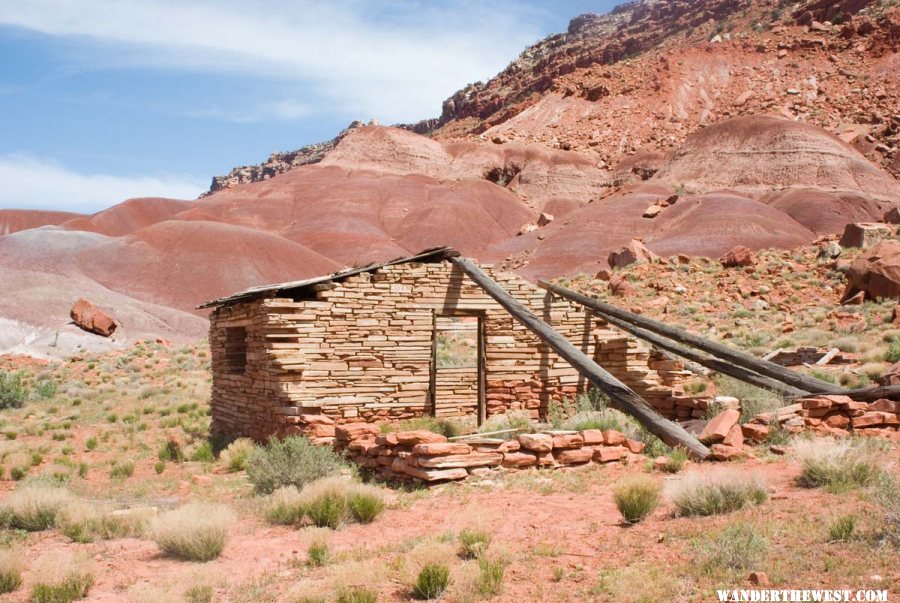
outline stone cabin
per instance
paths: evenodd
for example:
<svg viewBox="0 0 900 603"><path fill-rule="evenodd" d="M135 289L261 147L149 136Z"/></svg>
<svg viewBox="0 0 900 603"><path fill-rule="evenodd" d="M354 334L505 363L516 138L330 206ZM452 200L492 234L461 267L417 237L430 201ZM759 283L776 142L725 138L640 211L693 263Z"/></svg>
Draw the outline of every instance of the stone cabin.
<svg viewBox="0 0 900 603"><path fill-rule="evenodd" d="M447 260L457 253L447 247L380 264L346 270L318 278L254 288L200 306L211 309L209 338L213 373L211 409L214 432L263 440L272 435L306 432L317 415L326 415L335 423L396 421L426 415L445 417L475 415L479 423L489 416L512 410L526 409L534 418L545 417L551 401L571 400L588 385L582 377ZM486 272L512 295L651 403L665 407L684 375L683 366L675 361L658 358L635 340L587 313L581 306L555 297L524 279L485 267ZM467 334L458 347L470 356L466 364L440 362L445 332Z"/></svg>

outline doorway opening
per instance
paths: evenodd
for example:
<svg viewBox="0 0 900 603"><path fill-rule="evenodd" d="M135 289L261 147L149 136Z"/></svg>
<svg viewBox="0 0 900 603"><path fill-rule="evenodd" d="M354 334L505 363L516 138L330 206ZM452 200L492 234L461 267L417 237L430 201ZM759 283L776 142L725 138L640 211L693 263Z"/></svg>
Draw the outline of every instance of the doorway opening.
<svg viewBox="0 0 900 603"><path fill-rule="evenodd" d="M435 315L433 346L431 396L432 416L439 417L477 416L478 426L484 421L486 414L484 364L484 345L483 316L479 314Z"/></svg>

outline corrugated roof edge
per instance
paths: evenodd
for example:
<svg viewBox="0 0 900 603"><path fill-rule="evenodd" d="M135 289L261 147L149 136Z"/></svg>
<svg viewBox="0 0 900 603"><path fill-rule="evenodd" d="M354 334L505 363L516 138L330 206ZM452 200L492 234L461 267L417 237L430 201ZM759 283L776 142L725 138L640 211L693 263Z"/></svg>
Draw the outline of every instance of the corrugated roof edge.
<svg viewBox="0 0 900 603"><path fill-rule="evenodd" d="M322 283L332 282L355 275L375 271L383 267L393 265L419 261L439 261L461 255L451 247L439 247L427 249L410 256L397 258L386 262L376 263L361 267L350 268L319 277L296 281L252 287L228 296L205 302L196 308L203 309L221 306L257 298L290 290L294 290Z"/></svg>

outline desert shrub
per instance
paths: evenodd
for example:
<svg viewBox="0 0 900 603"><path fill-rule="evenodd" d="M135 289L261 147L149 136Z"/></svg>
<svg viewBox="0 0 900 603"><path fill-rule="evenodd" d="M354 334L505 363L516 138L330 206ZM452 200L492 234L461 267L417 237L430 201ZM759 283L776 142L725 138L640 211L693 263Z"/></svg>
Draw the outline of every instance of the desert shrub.
<svg viewBox="0 0 900 603"><path fill-rule="evenodd" d="M58 515L62 509L72 502L73 498L67 490L41 483L27 485L12 492L0 509L0 516L5 524L12 528L30 531L39 531L48 529L54 526Z"/></svg>
<svg viewBox="0 0 900 603"><path fill-rule="evenodd" d="M249 479L258 493L271 493L278 487L292 485L302 488L306 484L320 478L336 474L345 464L330 446L313 446L306 437L298 436L290 436L281 440L272 438L266 447L258 447L251 451L247 459L245 468Z"/></svg>
<svg viewBox="0 0 900 603"><path fill-rule="evenodd" d="M677 473L681 471L689 458L687 452L682 448L675 448L667 455L665 455L666 463L658 465L660 470L666 473Z"/></svg>
<svg viewBox="0 0 900 603"><path fill-rule="evenodd" d="M207 440L201 443L191 452L191 461L205 462L210 463L216 461L212 443Z"/></svg>
<svg viewBox="0 0 900 603"><path fill-rule="evenodd" d="M873 447L863 442L848 440L839 441L827 438L799 439L794 443L794 453L802 465L802 472L798 483L807 487L825 487L833 492L844 492L852 489L866 486L874 482L882 471L875 456Z"/></svg>
<svg viewBox="0 0 900 603"><path fill-rule="evenodd" d="M23 382L21 374L17 373L10 373L4 371L0 373L0 409L21 408L24 404L28 397L28 391Z"/></svg>
<svg viewBox="0 0 900 603"><path fill-rule="evenodd" d="M214 591L212 585L208 584L195 584L187 589L184 593L184 599L185 603L212 603Z"/></svg>
<svg viewBox="0 0 900 603"><path fill-rule="evenodd" d="M492 538L491 534L485 531L467 529L463 529L459 534L458 539L461 546L460 556L466 559L473 559L482 557L487 550L491 542Z"/></svg>
<svg viewBox="0 0 900 603"><path fill-rule="evenodd" d="M347 500L344 493L336 489L325 489L304 501L303 508L305 514L315 526L334 529L338 527L347 513Z"/></svg>
<svg viewBox="0 0 900 603"><path fill-rule="evenodd" d="M143 535L149 520L149 512L132 511L116 512L111 509L84 502L79 501L69 505L59 513L56 524L64 535L77 542L84 543L92 542L96 540L108 540Z"/></svg>
<svg viewBox="0 0 900 603"><path fill-rule="evenodd" d="M32 387L32 391L31 393L34 398L41 400L46 400L54 397L57 393L58 389L58 385L56 381L49 379L43 378L35 381Z"/></svg>
<svg viewBox="0 0 900 603"><path fill-rule="evenodd" d="M884 355L884 359L886 362L893 363L900 361L900 337L896 336L891 336L888 341L889 347Z"/></svg>
<svg viewBox="0 0 900 603"><path fill-rule="evenodd" d="M371 588L359 586L340 588L337 592L336 603L377 603L378 597L378 592Z"/></svg>
<svg viewBox="0 0 900 603"><path fill-rule="evenodd" d="M450 582L450 573L449 566L443 563L435 563L427 563L420 571L417 577L413 590L415 596L421 599L435 599L441 596L446 590Z"/></svg>
<svg viewBox="0 0 900 603"><path fill-rule="evenodd" d="M153 538L162 551L169 556L190 561L209 561L219 556L228 538L228 532L235 519L231 510L224 505L191 503L182 507L162 514L153 521L151 531Z"/></svg>
<svg viewBox="0 0 900 603"><path fill-rule="evenodd" d="M619 511L627 523L638 523L651 514L659 505L661 498L661 485L651 477L643 475L637 475L621 480L613 490L614 500Z"/></svg>
<svg viewBox="0 0 900 603"><path fill-rule="evenodd" d="M720 470L719 472L703 475L695 474L687 477L672 487L670 497L680 515L689 516L705 516L728 513L745 507L752 504L762 504L767 498L766 490L757 476L741 474L727 470Z"/></svg>
<svg viewBox="0 0 900 603"><path fill-rule="evenodd" d="M266 518L269 523L281 525L293 525L299 523L302 519L304 515L304 511L300 494L295 486L285 486L275 491L271 496L265 511Z"/></svg>
<svg viewBox="0 0 900 603"><path fill-rule="evenodd" d="M855 530L857 518L854 514L847 514L836 518L829 526L829 542L847 542L853 537Z"/></svg>
<svg viewBox="0 0 900 603"><path fill-rule="evenodd" d="M900 547L900 482L892 475L884 470L878 477L872 488L871 498L878 508L879 538L887 544L891 544L896 547Z"/></svg>
<svg viewBox="0 0 900 603"><path fill-rule="evenodd" d="M505 560L493 560L486 557L482 557L478 560L479 570L479 576L477 586L477 591L482 597L489 598L493 597L499 594L502 588L502 583L507 563Z"/></svg>
<svg viewBox="0 0 900 603"><path fill-rule="evenodd" d="M230 472L236 472L244 470L246 461L250 454L256 447L255 442L248 438L239 438L228 445L220 454L219 460L224 468Z"/></svg>
<svg viewBox="0 0 900 603"><path fill-rule="evenodd" d="M36 603L67 603L85 598L93 584L93 574L87 562L61 551L46 556L40 559L34 572L35 578L31 591L31 602Z"/></svg>
<svg viewBox="0 0 900 603"><path fill-rule="evenodd" d="M114 462L109 472L110 478L123 480L132 476L134 472L135 468L134 462L130 460L119 462Z"/></svg>
<svg viewBox="0 0 900 603"><path fill-rule="evenodd" d="M14 549L0 549L0 594L11 593L18 589L22 583L22 570L24 565L22 553Z"/></svg>
<svg viewBox="0 0 900 603"><path fill-rule="evenodd" d="M385 503L383 498L379 493L363 488L355 488L347 497L347 506L354 519L360 523L370 523L376 519L383 511L385 507Z"/></svg>
<svg viewBox="0 0 900 603"><path fill-rule="evenodd" d="M768 391L725 375L716 375L713 380L716 385L716 390L720 395L738 398L741 402L741 412L740 423L746 423L762 413L770 412L782 407L786 404L784 399Z"/></svg>
<svg viewBox="0 0 900 603"><path fill-rule="evenodd" d="M165 470L166 465L165 461L159 460L155 462L154 466L154 470L157 475L158 475L162 474Z"/></svg>
<svg viewBox="0 0 900 603"><path fill-rule="evenodd" d="M98 440L93 436L86 439L85 444L85 448L87 451L91 451L95 450L98 446Z"/></svg>
<svg viewBox="0 0 900 603"><path fill-rule="evenodd" d="M307 551L308 563L309 565L319 567L326 565L329 561L331 556L330 550L326 542L321 541L317 541L310 544Z"/></svg>
<svg viewBox="0 0 900 603"><path fill-rule="evenodd" d="M719 575L722 569L739 570L746 570L758 563L768 548L768 541L763 535L759 534L756 527L746 522L740 522L731 524L714 534L695 544L696 554L696 560L704 573L710 575Z"/></svg>
<svg viewBox="0 0 900 603"><path fill-rule="evenodd" d="M166 462L184 462L186 457L180 443L176 440L170 437L160 448L158 452L158 460Z"/></svg>

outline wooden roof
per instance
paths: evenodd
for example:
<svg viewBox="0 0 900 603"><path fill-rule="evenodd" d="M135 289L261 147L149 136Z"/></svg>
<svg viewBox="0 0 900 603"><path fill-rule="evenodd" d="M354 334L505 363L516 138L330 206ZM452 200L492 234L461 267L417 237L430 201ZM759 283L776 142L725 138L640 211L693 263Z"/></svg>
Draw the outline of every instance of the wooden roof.
<svg viewBox="0 0 900 603"><path fill-rule="evenodd" d="M424 250L414 255L394 259L389 261L341 270L328 275L308 279L254 287L217 299L205 302L196 308L201 309L216 307L266 297L271 297L281 293L292 292L318 284L339 281L354 275L376 271L382 267L413 262L436 262L459 256L458 252L450 247L438 247Z"/></svg>

